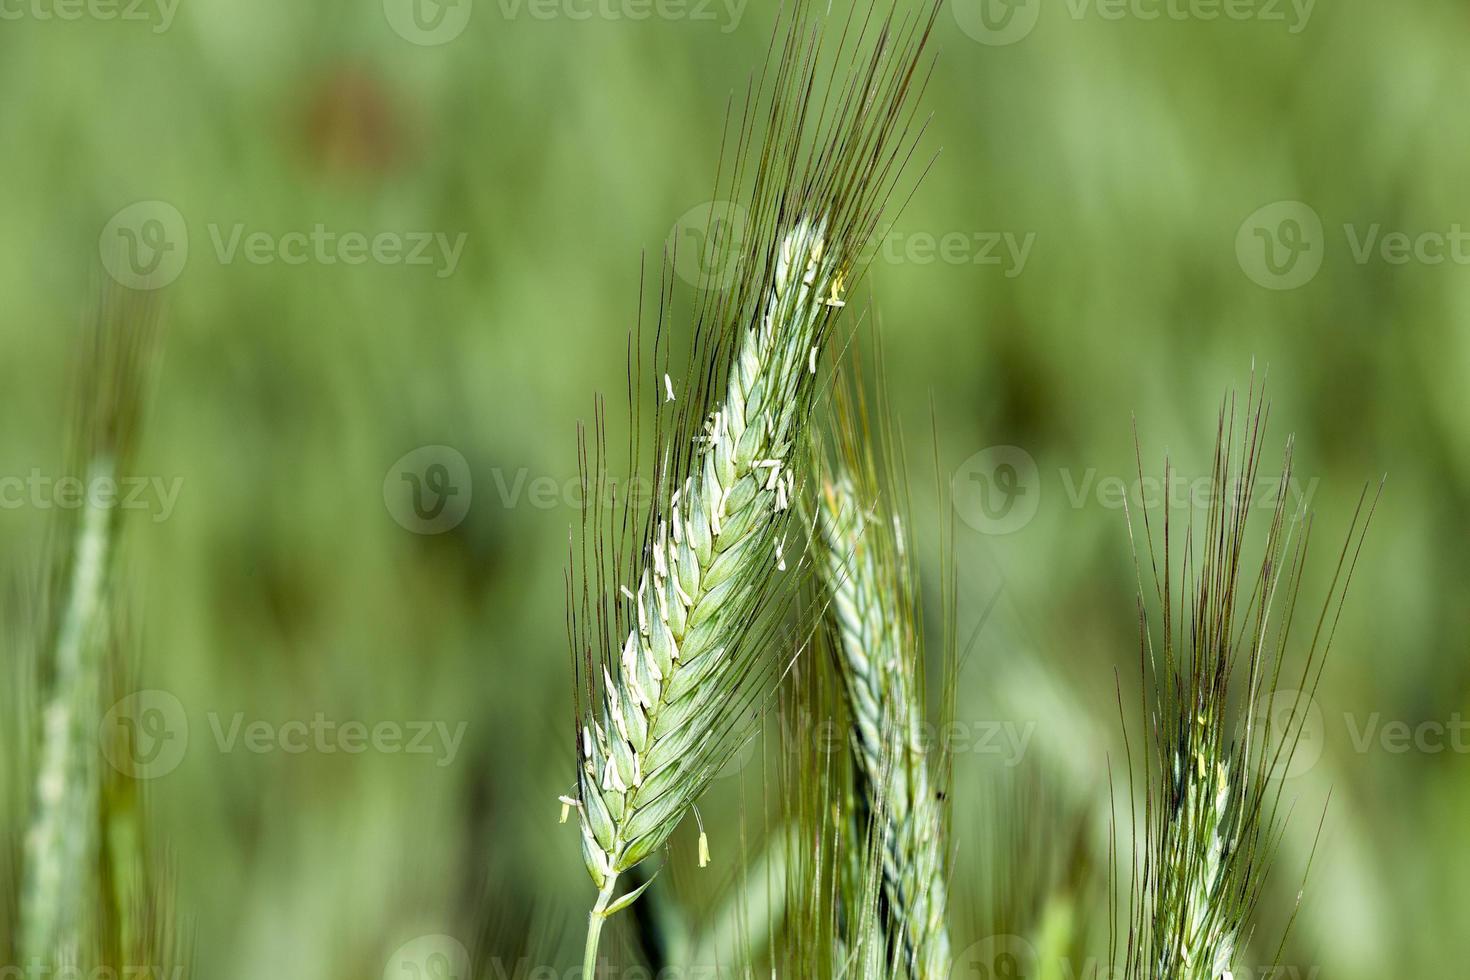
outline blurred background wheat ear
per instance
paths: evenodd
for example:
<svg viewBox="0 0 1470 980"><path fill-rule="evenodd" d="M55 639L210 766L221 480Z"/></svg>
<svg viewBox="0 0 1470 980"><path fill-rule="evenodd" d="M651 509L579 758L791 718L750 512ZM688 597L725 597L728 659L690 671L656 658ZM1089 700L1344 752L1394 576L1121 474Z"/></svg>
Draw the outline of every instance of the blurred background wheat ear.
<svg viewBox="0 0 1470 980"><path fill-rule="evenodd" d="M428 35L388 4L196 1L149 20L19 16L0 29L0 393L0 561L6 566L4 725L37 736L51 682L41 635L58 508L39 482L68 473L69 372L99 276L167 299L168 346L134 467L165 488L123 515L136 668L120 688L166 691L187 720L177 764L139 783L193 933L200 972L216 978L393 976L459 957L574 970L581 958L590 883L556 802L573 774L563 589L569 527L581 519L574 428L600 390L621 410L631 324L665 242L719 237L689 212L708 215L726 105L739 105L774 36L774 10L715 4L716 16L576 17L490 0L461 3ZM1384 261L1385 236L1451 235L1470 209L1464 174L1464 13L1452 4L1317 3L1300 31L1283 22L1101 16L1102 5L1019 4L1012 35L985 34L976 2L953 0L935 22L936 65L923 102L939 157L875 247L866 285L885 314L892 409L910 432L936 430L941 472L915 453L914 487L953 480L953 508L915 493L911 540L926 610L940 610L939 526L954 523L957 647L950 936L958 975L1007 956L1106 957L1107 921L1065 942L1071 861L1033 887L1018 875L990 888L997 785L1009 784L1108 880L1108 766L1122 785L1120 706L1140 703L1134 572L1120 494L1138 503L1133 414L1146 461L1171 456L1183 499L1209 473L1217 397L1258 364L1271 365L1274 431L1297 436L1292 502L1310 503L1321 560L1303 572L1303 602L1321 598L1363 482L1391 473L1296 763L1281 772L1289 821L1258 908L1264 922L1288 919L1310 854L1317 852L1281 962L1328 977L1457 976L1470 953L1462 927L1470 854L1458 829L1470 798L1464 719L1470 697L1467 525L1470 271L1460 262ZM740 884L788 862L765 844L780 723L729 749L699 807L712 860L698 869L699 825L681 825L659 882L698 947L758 942L765 891ZM6 830L0 875L21 882L39 746L0 753ZM455 752L346 751L324 724L465 723ZM1274 276L1258 248L1273 206L1279 246L1320 244L1297 282ZM286 752L268 735L321 716L325 751ZM602 948L620 964L645 954L634 919L610 923ZM0 949L20 957L19 885L0 894ZM393 262L380 234L429 233L428 263ZM1276 935L1257 931L1244 951L1255 967L1271 961ZM977 910L995 893L1022 893L1001 918ZM666 278L667 293L696 297L688 268ZM368 237L361 254L326 244L353 231Z"/></svg>
<svg viewBox="0 0 1470 980"><path fill-rule="evenodd" d="M185 938L172 906L172 881L137 773L129 766L138 734L112 729L110 706L119 701L136 675L139 648L130 611L132 588L123 555L124 509L116 506L117 490L135 479L136 452L159 351L159 298L107 286L74 341L65 479L82 489L69 497L75 505L56 508L52 547L32 575L12 596L14 622L10 681L14 708L4 742L13 777L6 796L8 852L0 887L6 894L5 961L28 975L121 973L145 965L180 977L186 966Z"/></svg>

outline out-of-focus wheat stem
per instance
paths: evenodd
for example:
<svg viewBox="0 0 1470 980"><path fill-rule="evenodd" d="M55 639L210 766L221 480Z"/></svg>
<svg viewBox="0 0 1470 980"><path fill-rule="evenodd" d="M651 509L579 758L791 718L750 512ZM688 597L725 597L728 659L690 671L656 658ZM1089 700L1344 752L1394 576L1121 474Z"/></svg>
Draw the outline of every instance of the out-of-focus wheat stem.
<svg viewBox="0 0 1470 980"><path fill-rule="evenodd" d="M41 708L37 745L26 753L32 760L29 822L21 846L17 952L30 968L49 970L66 967L118 970L141 963L162 969L178 953L167 894L148 859L141 792L130 776L105 768L100 760L114 733L102 731L104 692L113 695L129 667L120 634L117 563L121 515L114 490L129 475L157 348L159 309L156 298L108 289L79 345L67 468L83 486L80 506L60 510L59 548L48 576L56 592L41 599L33 648L42 654L45 687L30 696Z"/></svg>
<svg viewBox="0 0 1470 980"><path fill-rule="evenodd" d="M72 552L67 592L54 650L54 692L44 708L42 741L35 787L35 813L25 841L26 882L22 902L22 949L27 957L45 961L62 949L75 949L79 942L87 872L96 848L96 747L88 741L98 699L104 611L105 576L111 544L110 510L87 504L82 512ZM88 480L113 479L114 467L110 458L101 458L88 467Z"/></svg>

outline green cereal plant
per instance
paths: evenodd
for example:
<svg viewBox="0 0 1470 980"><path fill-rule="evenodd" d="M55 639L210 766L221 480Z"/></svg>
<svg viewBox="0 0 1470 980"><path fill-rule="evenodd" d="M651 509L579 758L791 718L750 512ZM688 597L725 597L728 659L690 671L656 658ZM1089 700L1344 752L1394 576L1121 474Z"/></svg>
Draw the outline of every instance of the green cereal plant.
<svg viewBox="0 0 1470 980"><path fill-rule="evenodd" d="M653 371L648 373L638 337L630 341L630 458L638 466L642 409L653 411L652 500L588 507L569 585L568 622L576 680L577 785L562 803L578 810L584 860L599 894L590 916L583 972L591 980L604 920L636 899L652 878L619 896L617 887L625 874L661 847L704 790L732 740L748 729L776 671L771 641L809 564L798 540L788 540L789 517L805 482L806 431L821 387L819 361L847 291L863 272L862 256L919 135L909 104L921 86L920 59L937 8L905 9L902 0L882 15L861 5L845 18L833 18L825 3L797 2L784 14L766 66L753 77L727 170L716 186L746 209L727 285L704 290L695 318L689 360L676 384L669 366L668 289L661 289ZM606 471L604 421L600 409L592 451L583 448L584 479L601 487Z"/></svg>
<svg viewBox="0 0 1470 980"><path fill-rule="evenodd" d="M159 301L122 290L105 292L79 357L67 466L84 488L77 508L63 508L46 585L28 601L29 636L12 636L19 702L34 706L10 732L29 783L27 829L19 847L16 922L18 947L7 950L29 969L168 969L182 965L169 896L149 846L144 796L137 779L103 764L104 740L117 737L100 726L107 704L118 699L133 664L118 554L122 511L108 490L131 472L158 346Z"/></svg>
<svg viewBox="0 0 1470 980"><path fill-rule="evenodd" d="M871 823L881 862L886 929L894 947L888 955L903 976L947 977L952 967L947 918L948 869L945 794L945 753L933 753L924 738L924 649L916 589L905 548L904 518L893 479L883 480L879 466L865 410L845 389L839 391L835 461L828 464L818 491L815 520L829 631L853 734L857 792Z"/></svg>
<svg viewBox="0 0 1470 980"><path fill-rule="evenodd" d="M1166 508L1155 551L1155 523L1145 510L1141 522L1161 625L1154 630L1135 544L1145 740L1141 816L1131 811L1129 825L1135 828L1125 936L1113 936L1126 977L1220 980L1242 969L1242 955L1251 938L1257 905L1279 841L1282 774L1299 745L1306 707L1314 696L1375 502L1365 487L1320 612L1309 626L1299 668L1284 676L1311 531L1310 515L1290 512L1287 501L1292 469L1292 441L1287 440L1274 508L1259 552L1251 550L1247 532L1263 457L1268 407L1252 381L1239 433L1233 396L1221 407L1210 481L1212 493L1197 537L1192 519L1184 531L1182 564L1171 556L1178 533Z"/></svg>

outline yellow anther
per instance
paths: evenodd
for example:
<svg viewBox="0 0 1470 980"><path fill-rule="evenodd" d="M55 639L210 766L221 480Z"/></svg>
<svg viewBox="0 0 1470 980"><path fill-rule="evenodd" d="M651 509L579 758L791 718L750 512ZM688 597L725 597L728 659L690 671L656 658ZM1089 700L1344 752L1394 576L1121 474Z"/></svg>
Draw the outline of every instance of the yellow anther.
<svg viewBox="0 0 1470 980"><path fill-rule="evenodd" d="M824 300L826 305L839 308L845 306L845 302L841 297L845 282L845 275L839 272L835 274L832 280L831 287L830 296Z"/></svg>

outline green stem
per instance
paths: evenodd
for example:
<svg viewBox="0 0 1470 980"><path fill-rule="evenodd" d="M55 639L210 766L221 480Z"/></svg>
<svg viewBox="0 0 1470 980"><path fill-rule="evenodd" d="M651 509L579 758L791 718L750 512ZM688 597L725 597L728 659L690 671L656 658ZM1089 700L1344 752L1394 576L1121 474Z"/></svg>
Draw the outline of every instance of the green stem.
<svg viewBox="0 0 1470 980"><path fill-rule="evenodd" d="M595 980L597 963L597 953L601 930L607 915L605 910L611 901L617 880L617 874L609 874L599 894L598 899L589 916L589 924L584 957L583 980Z"/></svg>

